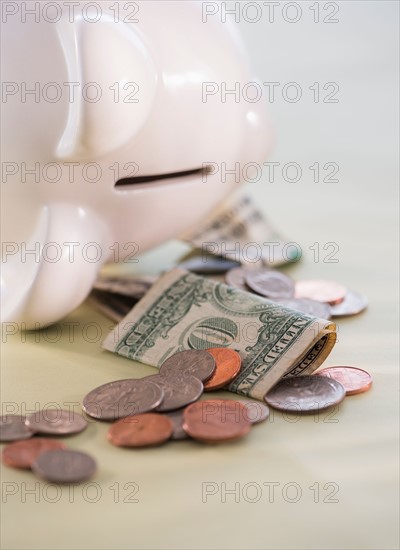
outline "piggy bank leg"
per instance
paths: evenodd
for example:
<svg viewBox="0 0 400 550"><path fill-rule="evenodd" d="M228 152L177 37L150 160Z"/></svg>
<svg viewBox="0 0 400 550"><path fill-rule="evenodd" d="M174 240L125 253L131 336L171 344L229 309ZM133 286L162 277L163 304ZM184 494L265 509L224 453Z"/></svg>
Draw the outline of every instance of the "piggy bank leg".
<svg viewBox="0 0 400 550"><path fill-rule="evenodd" d="M17 323L21 329L37 329L42 328L60 319L81 303L89 293L99 270L107 258L108 237L105 225L98 217L88 210L67 204L55 204L43 207L35 230L28 240L23 242L5 243L2 260L2 321Z"/></svg>

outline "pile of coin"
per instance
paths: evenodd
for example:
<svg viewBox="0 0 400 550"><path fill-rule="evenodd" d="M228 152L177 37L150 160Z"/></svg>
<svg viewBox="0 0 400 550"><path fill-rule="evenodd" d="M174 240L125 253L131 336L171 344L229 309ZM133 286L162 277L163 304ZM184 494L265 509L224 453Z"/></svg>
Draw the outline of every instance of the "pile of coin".
<svg viewBox="0 0 400 550"><path fill-rule="evenodd" d="M189 436L202 442L213 442L237 439L247 434L252 424L268 417L268 406L258 403L259 414L253 415L250 404L243 404L238 401L217 399L197 402L204 391L212 391L225 387L239 374L241 363L240 355L236 351L225 348L214 348L207 350L188 350L176 353L163 362L158 374L150 375L140 379L117 380L103 385L89 392L83 400L83 410L92 417L103 420L116 420L108 432L108 438L115 446L138 447L160 444L170 439L183 439Z"/></svg>
<svg viewBox="0 0 400 550"><path fill-rule="evenodd" d="M161 365L159 373L141 378L114 381L92 390L83 400L83 410L95 419L114 420L106 436L113 445L124 447L142 447L159 445L171 439L180 440L189 437L203 443L217 443L241 438L249 432L252 425L268 418L269 410L267 406L258 402L218 399L198 400L204 391L210 391L224 387L238 375L241 363L239 353L227 348L214 348L206 350L190 350L179 352L171 356ZM366 391L371 385L371 378L367 372L353 367L330 367L312 375L284 378L265 396L266 403L274 408L291 412L306 412L328 408L341 402L345 396Z"/></svg>
<svg viewBox="0 0 400 550"><path fill-rule="evenodd" d="M345 397L367 391L372 385L371 376L364 370L348 366L337 366L320 369L316 374L282 378L264 397L267 405L257 401L221 399L217 398L197 401L204 391L211 391L223 387L236 377L240 369L240 356L236 351L225 348L215 348L207 350L189 350L174 354L161 365L159 374L137 379L117 380L94 389L83 399L83 409L90 416L97 419L113 421L107 435L109 441L116 446L137 448L158 445L170 440L193 439L202 443L211 444L236 440L248 434L253 424L266 420L269 415L269 406L287 412L305 413L322 410L340 403ZM48 409L38 411L26 417L11 415L0 416L0 441L12 442L3 449L3 462L8 466L32 470L38 476L48 481L58 483L76 483L90 478L96 470L96 462L89 454L67 449L62 441L39 436L46 435L59 436L79 433L87 427L87 420L78 413L56 409Z"/></svg>
<svg viewBox="0 0 400 550"><path fill-rule="evenodd" d="M44 437L36 437L36 435L64 436L78 433L86 429L88 422L82 415L70 411L51 408L35 412L26 417L18 415L5 415L0 417L0 442L12 442L4 448L2 456L3 463L14 468L31 469L36 475L50 482L65 483L81 482L91 477L96 470L96 461L86 453L68 449L65 444L58 440Z"/></svg>
<svg viewBox="0 0 400 550"><path fill-rule="evenodd" d="M246 267L236 267L226 272L225 281L230 286L261 295L270 300L280 304L320 318L327 319L333 317L357 315L367 308L368 301L365 296L354 291L347 289L342 285L333 281L321 280L305 280L296 282L287 275L277 270L266 268L253 269Z"/></svg>

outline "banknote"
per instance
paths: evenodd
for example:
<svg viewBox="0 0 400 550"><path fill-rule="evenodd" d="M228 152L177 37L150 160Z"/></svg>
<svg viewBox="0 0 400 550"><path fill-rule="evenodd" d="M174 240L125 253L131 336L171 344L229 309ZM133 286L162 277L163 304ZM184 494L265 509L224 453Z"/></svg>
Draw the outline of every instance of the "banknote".
<svg viewBox="0 0 400 550"><path fill-rule="evenodd" d="M261 297L177 268L162 275L146 294L104 340L103 347L128 358L158 367L174 353L189 349L206 349L214 347L228 347L237 351L242 358L242 366L239 374L227 389L231 391L261 400L270 388L282 377L310 373L317 369L329 354L336 340L336 325L330 321L316 318L269 301Z"/></svg>
<svg viewBox="0 0 400 550"><path fill-rule="evenodd" d="M285 238L273 228L260 209L258 209L251 197L241 193L235 195L225 202L197 227L181 236L182 240L190 244L194 247L202 250L203 256L214 255L221 256L248 266L256 266L264 265L275 266L296 261L301 258L301 249L300 245Z"/></svg>

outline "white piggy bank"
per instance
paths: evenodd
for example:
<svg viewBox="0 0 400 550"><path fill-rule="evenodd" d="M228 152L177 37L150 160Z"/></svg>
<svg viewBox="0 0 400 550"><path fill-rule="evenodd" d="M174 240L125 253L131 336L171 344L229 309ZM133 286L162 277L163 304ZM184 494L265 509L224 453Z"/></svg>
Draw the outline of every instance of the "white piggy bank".
<svg viewBox="0 0 400 550"><path fill-rule="evenodd" d="M235 28L217 16L205 16L199 2L121 2L76 3L2 2L3 65L2 106L2 298L3 320L22 324L24 328L37 328L56 322L81 303L90 291L99 270L104 263L127 259L180 233L199 221L239 184L238 171L249 162L263 162L269 146L270 132L262 104L243 94L243 87L254 81ZM221 176L221 166L233 173Z"/></svg>

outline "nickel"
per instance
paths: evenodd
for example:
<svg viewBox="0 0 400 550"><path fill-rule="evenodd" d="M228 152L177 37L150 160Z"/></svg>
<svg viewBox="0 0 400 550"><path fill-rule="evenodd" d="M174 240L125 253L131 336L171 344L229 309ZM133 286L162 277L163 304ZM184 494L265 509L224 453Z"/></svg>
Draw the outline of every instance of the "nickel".
<svg viewBox="0 0 400 550"><path fill-rule="evenodd" d="M367 308L368 304L368 300L366 296L351 290L347 290L346 294L342 302L335 305L330 306L330 309L332 317L347 316L357 315Z"/></svg>
<svg viewBox="0 0 400 550"><path fill-rule="evenodd" d="M82 415L71 411L53 408L55 409L44 409L31 414L26 419L26 425L33 431L41 434L62 435L66 435L81 432L87 427L88 423Z"/></svg>
<svg viewBox="0 0 400 550"><path fill-rule="evenodd" d="M48 451L39 455L37 459L32 464L32 469L36 475L48 481L56 483L69 483L80 482L90 478L96 472L96 461L89 455L80 451L68 450L59 450Z"/></svg>
<svg viewBox="0 0 400 550"><path fill-rule="evenodd" d="M263 269L251 270L247 271L245 276L246 284L255 292L267 298L275 299L284 298L291 298L294 293L294 283L291 278L278 271L264 268Z"/></svg>
<svg viewBox="0 0 400 550"><path fill-rule="evenodd" d="M24 416L16 415L8 414L10 415L4 415L0 417L0 441L4 442L22 440L31 438L33 436L33 432L25 423L26 418Z"/></svg>
<svg viewBox="0 0 400 550"><path fill-rule="evenodd" d="M163 392L161 387L148 380L147 377L142 379L128 379L118 380L99 386L87 394L84 398L82 408L88 415L98 419L107 420L115 420L122 417L145 413L155 409L161 404L163 397Z"/></svg>
<svg viewBox="0 0 400 550"><path fill-rule="evenodd" d="M189 375L194 376L203 382L209 379L215 371L216 367L214 358L206 351L202 350L187 350L176 353L168 358L160 367L160 374L164 376L175 375Z"/></svg>
<svg viewBox="0 0 400 550"><path fill-rule="evenodd" d="M305 412L324 409L341 402L344 398L346 394L345 390L341 384L335 380L327 377L310 375L291 377L281 379L267 394L264 398L268 405L272 407L280 410L296 412Z"/></svg>

